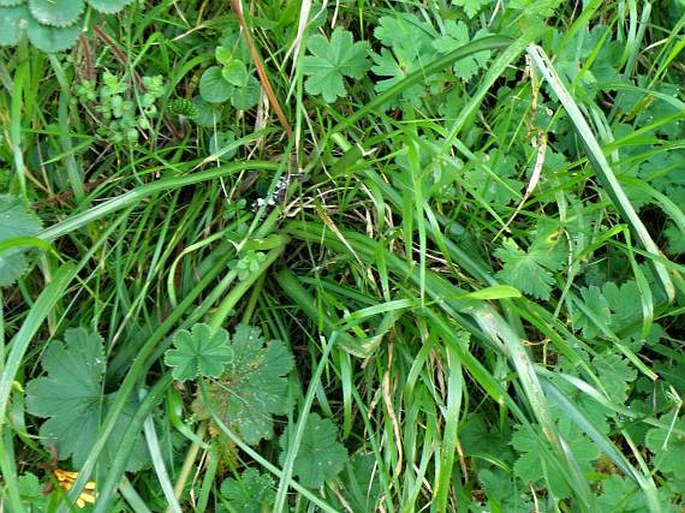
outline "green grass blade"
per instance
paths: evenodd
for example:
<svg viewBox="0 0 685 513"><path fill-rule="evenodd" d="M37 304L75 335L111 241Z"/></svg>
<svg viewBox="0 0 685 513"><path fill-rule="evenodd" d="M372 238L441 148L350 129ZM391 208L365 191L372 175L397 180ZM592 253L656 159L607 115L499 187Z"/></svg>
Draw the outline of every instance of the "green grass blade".
<svg viewBox="0 0 685 513"><path fill-rule="evenodd" d="M76 275L76 266L69 264L65 264L58 269L31 308L21 327L9 344L9 353L4 363L0 377L0 434L3 438L3 445L9 442L5 436L5 423L8 419L7 412L12 386L25 354L31 341L38 331L46 317L50 314L55 305L61 300L67 288ZM1 460L5 483L13 510L20 512L25 510L19 501L19 485L14 461L8 461L7 457L12 451L3 450Z"/></svg>
<svg viewBox="0 0 685 513"><path fill-rule="evenodd" d="M669 301L673 300L675 296L675 289L666 267L661 261L662 256L660 251L617 180L615 175L590 127L577 104L559 77L543 49L535 45L530 45L526 48L528 54L556 94L576 129L583 145L600 181L616 207L639 239L645 249L652 256L651 261Z"/></svg>
<svg viewBox="0 0 685 513"><path fill-rule="evenodd" d="M280 164L272 162L248 161L229 164L185 176L168 178L144 185L119 196L106 201L86 211L72 216L38 233L36 237L46 241L50 241L70 233L123 208L137 204L149 195L159 192L177 189L185 186L192 185L238 173L246 169L265 170L277 170Z"/></svg>
<svg viewBox="0 0 685 513"><path fill-rule="evenodd" d="M285 458L274 505L273 513L282 513L286 507L287 493L292 480L293 466L305 431L307 418L311 409L317 389L321 386L321 377L325 368L329 362L329 355L337 337L337 332L333 332L330 338L323 346L323 350L317 366L312 376L299 414L300 416L294 429L294 435L290 440L290 444L287 450Z"/></svg>
<svg viewBox="0 0 685 513"><path fill-rule="evenodd" d="M213 407L204 386L200 385L200 394L214 422L221 432L225 435L243 451L269 472L281 479L283 475L282 471L272 464L257 452L244 442L223 423ZM328 513L338 513L337 511L310 491L300 485L295 481L291 481L287 484L301 494L312 503Z"/></svg>
<svg viewBox="0 0 685 513"><path fill-rule="evenodd" d="M69 264L65 264L59 268L33 305L21 328L11 341L9 354L4 364L2 374L0 378L0 427L6 422L6 411L13 382L29 344L40 328L44 319L45 319L57 302L61 300L67 288L76 275L76 266Z"/></svg>
<svg viewBox="0 0 685 513"><path fill-rule="evenodd" d="M154 468L156 474L169 508L174 513L183 513L180 505L174 494L173 485L170 480L162 454L158 436L157 436L154 424L154 420L152 416L148 415L144 422L143 430Z"/></svg>
<svg viewBox="0 0 685 513"><path fill-rule="evenodd" d="M605 436L601 432L585 414L581 411L552 383L545 378L541 378L542 387L552 399L568 417L572 421L611 459L624 474L639 484L645 494L652 513L658 513L662 511L657 495L657 491L651 477L645 476L634 468L620 450Z"/></svg>

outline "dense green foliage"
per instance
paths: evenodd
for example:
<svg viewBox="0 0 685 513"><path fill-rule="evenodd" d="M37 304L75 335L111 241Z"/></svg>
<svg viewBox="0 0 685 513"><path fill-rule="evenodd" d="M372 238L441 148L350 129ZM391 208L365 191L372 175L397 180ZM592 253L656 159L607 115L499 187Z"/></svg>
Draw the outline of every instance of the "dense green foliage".
<svg viewBox="0 0 685 513"><path fill-rule="evenodd" d="M681 0L665 3L456 0L324 4L288 1L245 2L238 14L221 2L61 0L0 0L0 284L2 288L0 354L0 500L5 511L253 512L315 511L678 512L685 508L685 369L683 315L685 304L685 103L683 98L685 6Z"/></svg>

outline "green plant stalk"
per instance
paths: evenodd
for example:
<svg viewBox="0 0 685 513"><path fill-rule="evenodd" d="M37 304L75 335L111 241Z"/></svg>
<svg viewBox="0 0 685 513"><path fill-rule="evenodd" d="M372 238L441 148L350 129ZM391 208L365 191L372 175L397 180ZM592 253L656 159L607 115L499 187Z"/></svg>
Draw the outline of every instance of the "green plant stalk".
<svg viewBox="0 0 685 513"><path fill-rule="evenodd" d="M218 330L225 322L238 302L247 292L254 283L278 258L285 248L286 244L284 244L275 248L268 252L265 260L261 262L258 269L245 280L237 284L220 304L209 323L210 328L214 331ZM233 269L230 273L234 273Z"/></svg>
<svg viewBox="0 0 685 513"><path fill-rule="evenodd" d="M181 497L187 481L191 474L197 456L201 447L199 443L193 441L187 453L177 479L174 488L174 494L177 498ZM201 421L195 433L196 438L201 441L207 430L207 421ZM166 513L171 513L171 509L167 508Z"/></svg>
<svg viewBox="0 0 685 513"><path fill-rule="evenodd" d="M342 323L331 319L326 313L319 310L316 307L317 302L301 284L292 272L285 268L277 273L276 278L280 286L284 291L303 311L310 319L318 324L322 324L323 328L330 337ZM363 358L369 356L362 346L346 333L342 332L338 332L339 343L345 350L354 355Z"/></svg>
<svg viewBox="0 0 685 513"><path fill-rule="evenodd" d="M250 324L254 314L259 298L263 291L264 284L266 279L266 273L263 273L257 281L254 286L246 304L241 319L241 323L246 325Z"/></svg>
<svg viewBox="0 0 685 513"><path fill-rule="evenodd" d="M21 125L23 98L30 71L29 65L29 61L25 38L22 38L19 44L19 64L14 77L11 98L9 135L14 162L14 166L21 193L24 198L27 198L26 179L24 175L24 161L23 157L21 135L22 129Z"/></svg>
<svg viewBox="0 0 685 513"><path fill-rule="evenodd" d="M328 363L329 355L337 337L337 332L333 332L323 347L323 350L315 371L310 381L300 413L300 417L295 428L295 433L291 440L287 450L274 505L273 513L282 513L286 505L287 493L289 486L292 482L292 477L294 462L304 434L307 420L317 390L321 384L321 377L325 368Z"/></svg>
<svg viewBox="0 0 685 513"><path fill-rule="evenodd" d="M214 486L219 460L217 453L216 447L212 446L207 455L205 462L204 474L200 491L195 509L195 513L204 513L206 510L210 494Z"/></svg>
<svg viewBox="0 0 685 513"><path fill-rule="evenodd" d="M18 513L23 513L26 511L22 503L20 493L14 452L13 449L13 442L9 426L3 426L0 430L0 467L4 480L4 489L2 495L6 493L11 511ZM0 501L1 506L3 501Z"/></svg>
<svg viewBox="0 0 685 513"><path fill-rule="evenodd" d="M458 429L459 417L464 389L459 355L454 346L460 343L457 336L455 340L450 340L445 346L447 373L447 404L443 414L445 419L444 434L441 447L442 456L439 461L439 465L436 471L436 484L434 491L435 499L431 510L438 512L447 511L450 485L452 481L453 467L458 444Z"/></svg>
<svg viewBox="0 0 685 513"><path fill-rule="evenodd" d="M625 66L624 71L628 76L632 76L640 51L640 47L644 38L646 30L649 25L649 20L651 12L651 4L648 2L644 2L637 33L631 40L632 45L626 45L626 51L629 52L627 61ZM631 12L631 35L633 32L634 18L636 13ZM631 11L632 11L635 4L631 4Z"/></svg>
<svg viewBox="0 0 685 513"><path fill-rule="evenodd" d="M142 427L154 408L163 400L167 389L172 383L172 377L170 371L162 376L148 392L140 404L135 414L132 418L121 440L120 447L113 460L109 471L103 484L99 490L99 495L94 507L94 513L107 513L111 502L114 497L115 488L120 485L126 463L134 446L134 441L138 436ZM58 511L66 511L67 507L63 503ZM70 491L69 498L75 500ZM79 472L80 479L83 471ZM76 487L75 481L72 490ZM120 390L117 395L121 394Z"/></svg>
<svg viewBox="0 0 685 513"><path fill-rule="evenodd" d="M186 247L183 250L173 261L168 272L167 285L167 291L171 306L175 307L178 303L177 297L174 285L174 281L176 276L176 271L177 267L183 258L190 254L203 248L218 240L225 239L226 233L234 226L232 226L221 232L212 235L196 243Z"/></svg>
<svg viewBox="0 0 685 513"><path fill-rule="evenodd" d="M38 238L34 237L23 236L21 237L15 237L3 240L0 244L0 254L1 254L7 251L11 254L13 250L18 248L33 247L41 249L47 252L53 252L55 251L50 244Z"/></svg>
<svg viewBox="0 0 685 513"><path fill-rule="evenodd" d="M540 31L536 29L525 32L522 36L515 40L510 40L509 43L504 45L505 49L490 66L479 86L477 91L472 95L468 103L459 112L456 119L445 136L445 141L441 153L444 155L450 155L449 151L457 139L458 135L468 120L473 117L490 89L505 71L520 55L524 51L526 46L532 41L536 40L540 35ZM482 41L479 38L476 42Z"/></svg>
<svg viewBox="0 0 685 513"><path fill-rule="evenodd" d="M136 513L153 513L148 507L127 478L123 477L119 487L122 495Z"/></svg>

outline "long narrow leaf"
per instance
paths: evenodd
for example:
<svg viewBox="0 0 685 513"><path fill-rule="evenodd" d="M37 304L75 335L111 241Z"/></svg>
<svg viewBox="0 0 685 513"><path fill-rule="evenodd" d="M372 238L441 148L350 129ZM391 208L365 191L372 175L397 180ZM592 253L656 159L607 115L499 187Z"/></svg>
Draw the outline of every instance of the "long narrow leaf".
<svg viewBox="0 0 685 513"><path fill-rule="evenodd" d="M588 157L592 163L598 177L615 206L638 237L644 247L652 256L651 262L669 300L673 300L675 296L675 289L666 267L661 261L663 256L617 180L615 175L589 125L577 104L559 77L543 49L536 45L528 45L527 52L558 97L579 135Z"/></svg>

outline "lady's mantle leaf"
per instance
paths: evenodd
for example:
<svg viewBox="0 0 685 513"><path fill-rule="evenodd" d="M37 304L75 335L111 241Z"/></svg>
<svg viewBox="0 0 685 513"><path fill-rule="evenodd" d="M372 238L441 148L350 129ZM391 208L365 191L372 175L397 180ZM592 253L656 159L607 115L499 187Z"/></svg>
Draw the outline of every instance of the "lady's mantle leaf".
<svg viewBox="0 0 685 513"><path fill-rule="evenodd" d="M45 52L52 53L62 51L72 47L75 43L82 31L81 23L75 23L72 25L65 27L48 26L40 23L32 17L28 21L27 30L27 34L30 41L35 47Z"/></svg>
<svg viewBox="0 0 685 513"><path fill-rule="evenodd" d="M88 0L88 4L96 10L102 13L109 14L117 13L118 12L134 0Z"/></svg>
<svg viewBox="0 0 685 513"><path fill-rule="evenodd" d="M288 410L287 381L285 377L293 367L293 357L281 340L271 340L265 348L259 328L241 325L236 328L231 347L233 351L233 356L220 379L207 383L207 391L212 403L211 407L224 423L238 432L246 443L254 445L263 439L273 438L273 423L271 414L285 414ZM197 400L193 406L199 414L206 415L207 408Z"/></svg>
<svg viewBox="0 0 685 513"><path fill-rule="evenodd" d="M89 333L82 328L65 331L65 343L54 341L50 344L43 357L43 365L48 377L40 377L29 382L26 387L26 404L28 412L39 417L50 417L41 425L39 433L45 446L56 445L60 459L72 457L74 466L79 467L83 465L96 439L100 422L106 413L107 405L113 401L116 393L104 397L102 391L102 381L105 368L105 360L101 339L98 334ZM125 429L138 406L132 401L125 409L116 425L100 461L105 462L114 454ZM127 470L136 470L143 466L146 452L140 436L127 466Z"/></svg>
<svg viewBox="0 0 685 513"><path fill-rule="evenodd" d="M447 53L455 50L466 44L470 41L468 26L462 21L447 20L444 25L444 34L433 42L433 46L441 53ZM475 75L477 71L485 66L490 58L491 51L481 51L462 59L458 60L453 67L456 74L461 79L466 81L470 79ZM473 40L488 34L484 31L480 31Z"/></svg>
<svg viewBox="0 0 685 513"><path fill-rule="evenodd" d="M344 446L337 441L337 429L334 423L328 419L323 419L314 413L310 413L308 417L303 437L294 462L293 473L299 478L302 485L311 488L319 488L327 481L334 479L347 463L347 452ZM281 437L279 443L283 451L279 458L279 463L283 464L289 443L288 430Z"/></svg>
<svg viewBox="0 0 685 513"><path fill-rule="evenodd" d="M412 73L418 71L435 57L436 51L433 47L433 42L439 36L430 23L422 21L412 13L394 16L384 16L380 18L374 31L374 35L384 47L379 54L375 53L371 54L374 64L371 70L377 75L384 78L376 81L374 88L379 93L389 89ZM404 90L401 96L402 102L418 107L421 97L426 94L424 84L416 84ZM391 101L384 108L391 108L395 103ZM426 76L426 83L430 84L433 78Z"/></svg>
<svg viewBox="0 0 685 513"><path fill-rule="evenodd" d="M66 27L75 24L78 20L85 7L84 0L29 0L28 4L32 15L36 20L42 24L58 27Z"/></svg>
<svg viewBox="0 0 685 513"><path fill-rule="evenodd" d="M85 433L96 430L98 416L91 413L99 411L102 397L101 382L105 367L105 360L100 337L96 334L88 334L84 328L67 331L65 335L66 345L59 341L52 342L43 356L43 366L49 376L35 379L27 383L27 409L32 415L51 418L41 426L41 434L57 439L59 456L64 458L78 451L79 443ZM70 434L61 438L61 433Z"/></svg>
<svg viewBox="0 0 685 513"><path fill-rule="evenodd" d="M497 273L500 278L527 294L543 299L548 298L554 283L551 273L545 269L534 251L526 252L520 249L513 240L507 239L503 242L503 247L496 250L495 254L503 263L503 268Z"/></svg>
<svg viewBox="0 0 685 513"><path fill-rule="evenodd" d="M596 320L604 326L610 326L611 322L611 313L608 302L599 287L593 285L581 290L581 295L585 308L594 315ZM582 329L583 336L589 339L595 338L600 332L599 328L595 322L591 319L579 308L573 312L573 325L575 329Z"/></svg>
<svg viewBox="0 0 685 513"><path fill-rule="evenodd" d="M5 46L11 46L16 44L22 31L28 23L28 20L31 16L27 6L23 5L8 4L0 1L0 47Z"/></svg>
<svg viewBox="0 0 685 513"><path fill-rule="evenodd" d="M549 454L541 450L540 444L548 443L538 435L533 434L532 429L521 427L515 431L510 444L521 454L514 466L514 473L527 484L532 484L540 482L546 478L551 492L557 497L562 498L572 496L572 490L560 472L553 470L546 473L545 469L554 469L554 463L549 460ZM592 471L592 462L599 456L600 452L596 445L577 429L574 425L561 423L559 427L560 433L565 439L582 471L588 473Z"/></svg>
<svg viewBox="0 0 685 513"><path fill-rule="evenodd" d="M512 239L505 239L502 247L496 250L495 255L503 262L503 267L497 274L505 282L517 288L523 292L541 299L547 299L555 283L552 273L558 271L565 265L566 257L564 246L558 242L559 227L552 223L539 222L536 226L534 238L529 247L528 251L522 251Z"/></svg>
<svg viewBox="0 0 685 513"><path fill-rule="evenodd" d="M26 206L19 199L9 195L0 195L0 243L16 237L32 236L40 230L41 226L40 222ZM19 278L26 268L25 250L18 248L11 248L0 254L0 286L10 285Z"/></svg>
<svg viewBox="0 0 685 513"><path fill-rule="evenodd" d="M313 36L309 39L307 47L311 54L303 58L303 73L308 76L304 86L309 94L321 94L326 102L334 102L338 97L346 96L346 90L343 80L343 76L360 79L370 66L367 57L369 47L366 42L354 42L351 33L336 27L331 37L330 42L320 35Z"/></svg>
<svg viewBox="0 0 685 513"><path fill-rule="evenodd" d="M232 510L239 511L242 513L261 513L270 509L274 502L276 493L273 488L273 481L270 476L261 474L256 470L252 468L248 468L238 480L231 478L225 479L221 485L221 493L226 499Z"/></svg>
<svg viewBox="0 0 685 513"><path fill-rule="evenodd" d="M203 323L198 323L193 326L190 333L186 330L178 330L174 336L173 341L175 348L168 350L165 354L165 362L168 366L173 367L172 374L175 379L179 381L193 380L198 377L219 377L223 371L225 364L231 360L233 353L228 344L229 337L227 332L222 329L213 334L209 326Z"/></svg>

